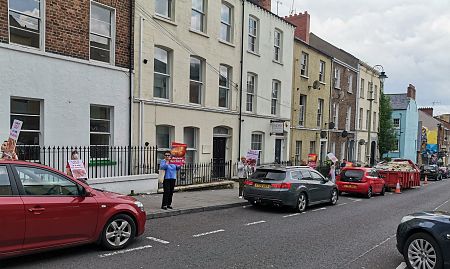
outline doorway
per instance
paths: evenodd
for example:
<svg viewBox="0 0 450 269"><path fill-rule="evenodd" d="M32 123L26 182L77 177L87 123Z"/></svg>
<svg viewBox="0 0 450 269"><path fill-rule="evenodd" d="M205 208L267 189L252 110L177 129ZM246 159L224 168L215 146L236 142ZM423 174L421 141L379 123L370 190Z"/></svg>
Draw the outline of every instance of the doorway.
<svg viewBox="0 0 450 269"><path fill-rule="evenodd" d="M372 141L371 144L370 157L370 161L369 159L370 166L373 166L375 162L376 148L376 142L374 141Z"/></svg>
<svg viewBox="0 0 450 269"><path fill-rule="evenodd" d="M213 177L217 178L224 177L225 175L226 152L226 150L227 138L223 137L214 137L213 140Z"/></svg>
<svg viewBox="0 0 450 269"><path fill-rule="evenodd" d="M282 145L283 139L275 139L275 163L281 163L282 147Z"/></svg>

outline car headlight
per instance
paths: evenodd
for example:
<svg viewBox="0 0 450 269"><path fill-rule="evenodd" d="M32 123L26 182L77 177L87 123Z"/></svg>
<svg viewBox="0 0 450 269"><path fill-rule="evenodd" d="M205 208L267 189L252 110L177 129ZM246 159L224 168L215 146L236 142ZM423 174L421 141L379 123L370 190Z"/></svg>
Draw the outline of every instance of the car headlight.
<svg viewBox="0 0 450 269"><path fill-rule="evenodd" d="M145 206L141 203L143 202L138 201L135 201L134 204L143 212L145 212L144 207Z"/></svg>
<svg viewBox="0 0 450 269"><path fill-rule="evenodd" d="M414 219L414 217L410 216L406 216L401 219L401 223L407 222L408 221Z"/></svg>

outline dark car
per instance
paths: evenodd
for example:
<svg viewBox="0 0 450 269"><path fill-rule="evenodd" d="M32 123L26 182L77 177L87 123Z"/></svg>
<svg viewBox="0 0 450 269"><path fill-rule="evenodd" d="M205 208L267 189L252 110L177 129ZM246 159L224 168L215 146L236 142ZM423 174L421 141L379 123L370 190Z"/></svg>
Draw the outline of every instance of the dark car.
<svg viewBox="0 0 450 269"><path fill-rule="evenodd" d="M244 198L253 204L272 204L291 207L301 212L305 210L307 206L322 203L329 203L333 205L337 203L338 197L338 191L335 184L321 175L320 173L315 170L305 166L262 166L257 168L255 172L245 182L243 194Z"/></svg>
<svg viewBox="0 0 450 269"><path fill-rule="evenodd" d="M431 269L450 268L450 214L446 212L424 212L416 213L403 217L397 229L397 249L404 257L409 268L420 268Z"/></svg>
<svg viewBox="0 0 450 269"><path fill-rule="evenodd" d="M421 167L421 177L422 181L426 175L428 179L441 180L442 180L443 176L441 171L437 165L425 165Z"/></svg>

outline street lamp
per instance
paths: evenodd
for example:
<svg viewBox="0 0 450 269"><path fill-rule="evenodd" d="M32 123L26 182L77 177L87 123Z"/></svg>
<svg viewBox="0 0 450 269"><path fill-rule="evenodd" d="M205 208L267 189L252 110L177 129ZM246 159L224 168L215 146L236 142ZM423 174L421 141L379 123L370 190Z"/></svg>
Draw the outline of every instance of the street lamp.
<svg viewBox="0 0 450 269"><path fill-rule="evenodd" d="M373 78L375 71L376 73L376 68L381 68L381 72L379 73L378 77L380 81L380 95L378 96L381 96L381 92L383 92L384 81L387 77L388 78L384 71L384 69L382 65L376 65L371 68L372 75L371 73L371 84L369 93L368 100L370 103L369 111L368 126L368 136L366 150L367 162L370 166L371 165L373 160L372 161L370 157L371 139L372 115L373 104L372 104L374 100L373 93L374 93L373 86Z"/></svg>

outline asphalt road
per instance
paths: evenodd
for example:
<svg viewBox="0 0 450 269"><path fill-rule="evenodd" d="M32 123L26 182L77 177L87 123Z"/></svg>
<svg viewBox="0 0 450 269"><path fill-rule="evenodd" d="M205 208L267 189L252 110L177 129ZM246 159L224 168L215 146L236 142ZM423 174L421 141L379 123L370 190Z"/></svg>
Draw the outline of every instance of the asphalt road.
<svg viewBox="0 0 450 269"><path fill-rule="evenodd" d="M325 268L377 268L388 269L404 268L402 256L395 249L395 230L402 216L415 211L440 209L450 211L450 179L439 182L430 182L426 187L404 191L401 195L388 193L384 197L376 196L371 199L345 195L340 197L338 205L334 206L327 205L310 208L304 214L295 214L288 209L272 208L259 208L250 206L157 219L148 221L146 233L124 251L114 252L104 252L96 246L85 246L0 261L0 268L159 268Z"/></svg>

